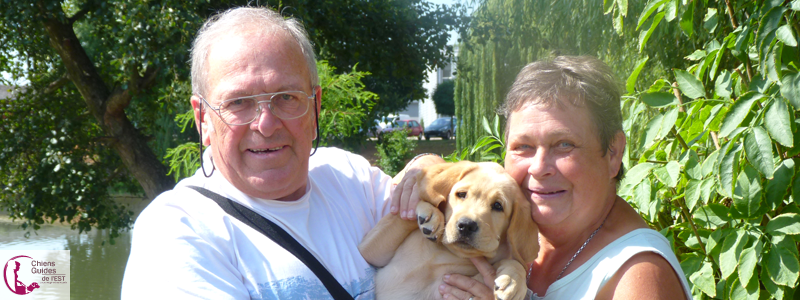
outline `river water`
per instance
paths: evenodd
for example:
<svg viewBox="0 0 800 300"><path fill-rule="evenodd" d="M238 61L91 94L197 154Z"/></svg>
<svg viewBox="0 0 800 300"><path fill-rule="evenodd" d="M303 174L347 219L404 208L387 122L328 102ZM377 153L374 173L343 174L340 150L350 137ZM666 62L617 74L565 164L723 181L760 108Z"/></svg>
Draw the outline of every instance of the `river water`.
<svg viewBox="0 0 800 300"><path fill-rule="evenodd" d="M20 228L18 223L13 223L5 219L0 218L0 250L70 250L70 299L120 299L120 288L131 245L130 232L125 232L115 239L115 245L111 245L108 241L107 232L95 229L81 234L65 225L45 225L36 232L32 231L29 238L25 238L25 231Z"/></svg>

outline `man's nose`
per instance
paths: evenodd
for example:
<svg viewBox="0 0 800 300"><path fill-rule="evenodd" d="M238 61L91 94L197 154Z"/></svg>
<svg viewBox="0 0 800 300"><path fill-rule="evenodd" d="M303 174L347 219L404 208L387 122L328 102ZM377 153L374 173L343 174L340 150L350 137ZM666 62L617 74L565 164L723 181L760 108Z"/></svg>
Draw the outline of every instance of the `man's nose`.
<svg viewBox="0 0 800 300"><path fill-rule="evenodd" d="M274 114L270 108L271 103L267 101L258 102L258 104L260 109L257 113L256 119L251 123L251 129L255 131L259 131L263 136L269 136L273 134L276 129L282 126L281 120Z"/></svg>

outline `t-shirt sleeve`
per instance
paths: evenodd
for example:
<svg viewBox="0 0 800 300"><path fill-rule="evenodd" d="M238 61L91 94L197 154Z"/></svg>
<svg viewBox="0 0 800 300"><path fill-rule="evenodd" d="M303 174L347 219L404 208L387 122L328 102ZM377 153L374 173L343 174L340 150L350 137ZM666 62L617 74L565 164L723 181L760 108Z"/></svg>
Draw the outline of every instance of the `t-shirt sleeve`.
<svg viewBox="0 0 800 300"><path fill-rule="evenodd" d="M231 258L231 247L221 247L229 237L224 229L213 234L207 234L214 230L194 219L182 209L171 205L161 197L194 196L172 191L158 197L137 219L132 232L132 245L122 284L121 299L248 299L249 295L236 265L236 260ZM225 227L223 220L210 226Z"/></svg>

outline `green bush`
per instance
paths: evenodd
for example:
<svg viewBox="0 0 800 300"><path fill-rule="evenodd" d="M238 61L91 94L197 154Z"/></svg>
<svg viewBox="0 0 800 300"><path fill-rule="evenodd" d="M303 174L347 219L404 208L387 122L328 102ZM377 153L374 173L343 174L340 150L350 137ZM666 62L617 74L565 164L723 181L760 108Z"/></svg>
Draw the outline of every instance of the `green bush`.
<svg viewBox="0 0 800 300"><path fill-rule="evenodd" d="M379 158L377 162L378 167L391 176L393 176L403 169L407 161L414 156L414 150L417 145L417 141L412 139L407 139L408 131L406 130L397 130L383 136L376 145L377 153Z"/></svg>

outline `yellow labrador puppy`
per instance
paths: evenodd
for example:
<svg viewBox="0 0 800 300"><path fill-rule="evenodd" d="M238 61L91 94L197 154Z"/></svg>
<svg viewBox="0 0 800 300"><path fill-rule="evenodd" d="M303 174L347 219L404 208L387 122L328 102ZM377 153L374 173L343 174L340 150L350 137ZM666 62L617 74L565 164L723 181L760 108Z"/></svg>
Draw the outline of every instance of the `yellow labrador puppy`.
<svg viewBox="0 0 800 300"><path fill-rule="evenodd" d="M444 274L456 273L471 276L480 282L484 282L477 269L468 258L483 256L497 269L494 291L496 299L516 300L523 299L527 291L525 265L535 259L538 253L538 228L531 218L530 204L524 197L516 182L496 163L459 162L435 165L427 168L418 174L417 180L421 201L416 207L418 222L403 220L396 215L386 215L366 236L358 248L366 261L379 268L376 277L376 298L381 300L394 299L442 299L438 289Z"/></svg>

